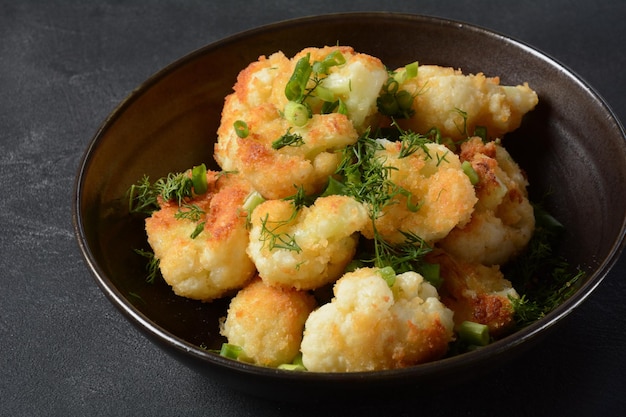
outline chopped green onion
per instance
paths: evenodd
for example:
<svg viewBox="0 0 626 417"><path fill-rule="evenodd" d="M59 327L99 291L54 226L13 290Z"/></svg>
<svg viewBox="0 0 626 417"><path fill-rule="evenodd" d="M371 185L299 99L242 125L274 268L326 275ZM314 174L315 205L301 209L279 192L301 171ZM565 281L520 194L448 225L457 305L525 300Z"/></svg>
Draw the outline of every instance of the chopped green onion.
<svg viewBox="0 0 626 417"><path fill-rule="evenodd" d="M260 193L256 191L252 191L247 197L245 201L244 200L243 208L246 212L250 213L259 205L265 201L265 199Z"/></svg>
<svg viewBox="0 0 626 417"><path fill-rule="evenodd" d="M195 166L192 169L192 182L194 191L196 195L200 195L206 193L208 189L207 176L207 170L206 166L203 162L201 165Z"/></svg>
<svg viewBox="0 0 626 417"><path fill-rule="evenodd" d="M409 92L405 90L400 90L396 95L396 101L400 109L406 111L411 109L413 104L414 98Z"/></svg>
<svg viewBox="0 0 626 417"><path fill-rule="evenodd" d="M384 115L393 116L399 113L399 106L393 94L384 94L379 96L377 100L378 111Z"/></svg>
<svg viewBox="0 0 626 417"><path fill-rule="evenodd" d="M234 128L236 133L239 138L246 138L249 134L249 130L246 122L242 120L238 120L234 122Z"/></svg>
<svg viewBox="0 0 626 417"><path fill-rule="evenodd" d="M393 268L389 266L385 266L387 267L380 268L378 271L380 275L387 283L390 288L394 285L396 278L396 274Z"/></svg>
<svg viewBox="0 0 626 417"><path fill-rule="evenodd" d="M223 343L220 352L220 356L221 356L232 359L238 359L243 350L242 347L233 344L227 343Z"/></svg>
<svg viewBox="0 0 626 417"><path fill-rule="evenodd" d="M315 89L314 91L316 96L322 100L326 102L335 102L335 96L333 92L329 89L321 86L322 85L318 85Z"/></svg>
<svg viewBox="0 0 626 417"><path fill-rule="evenodd" d="M443 282L443 279L440 274L440 265L436 264L424 263L421 267L419 272L424 278L427 281L431 284L436 288L439 288Z"/></svg>
<svg viewBox="0 0 626 417"><path fill-rule="evenodd" d="M474 169L469 161L464 161L461 166L463 171L468 177L469 178L472 185L476 185L479 181L479 177L477 173Z"/></svg>
<svg viewBox="0 0 626 417"><path fill-rule="evenodd" d="M474 136L477 136L481 138L483 142L487 142L487 128L484 126L476 126L474 130Z"/></svg>
<svg viewBox="0 0 626 417"><path fill-rule="evenodd" d="M289 101L286 105L284 111L284 115L287 120L292 124L299 127L304 126L308 121L310 117L309 111L307 107L300 103L293 101Z"/></svg>
<svg viewBox="0 0 626 417"><path fill-rule="evenodd" d="M190 236L191 239L195 239L204 229L206 222L201 222L197 224L196 227Z"/></svg>
<svg viewBox="0 0 626 417"><path fill-rule="evenodd" d="M459 326L458 333L459 337L461 340L469 345L484 346L488 344L490 339L488 326L486 325L470 321L465 321Z"/></svg>
<svg viewBox="0 0 626 417"><path fill-rule="evenodd" d="M338 49L329 54L321 61L315 62L313 65L313 72L320 74L328 74L331 67L345 64L346 60L342 53Z"/></svg>
<svg viewBox="0 0 626 417"><path fill-rule="evenodd" d="M405 80L407 80L416 77L418 73L418 65L419 65L417 61L414 62L409 64L405 66Z"/></svg>
<svg viewBox="0 0 626 417"><path fill-rule="evenodd" d="M302 354L300 353L293 359L292 363L287 363L279 365L277 368L280 369L292 371L305 371L307 370L303 363L302 358Z"/></svg>
<svg viewBox="0 0 626 417"><path fill-rule="evenodd" d="M285 87L285 95L289 101L298 101L303 97L312 69L310 62L310 53L299 59L290 78Z"/></svg>

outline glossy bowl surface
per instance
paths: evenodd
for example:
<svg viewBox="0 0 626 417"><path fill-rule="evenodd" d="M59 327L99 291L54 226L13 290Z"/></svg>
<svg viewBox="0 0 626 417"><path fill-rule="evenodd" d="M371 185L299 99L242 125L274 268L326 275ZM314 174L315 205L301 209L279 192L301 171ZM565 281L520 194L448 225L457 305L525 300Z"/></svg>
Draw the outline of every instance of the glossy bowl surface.
<svg viewBox="0 0 626 417"><path fill-rule="evenodd" d="M103 123L85 153L75 182L74 223L77 238L85 259L101 289L115 306L152 340L198 370L249 393L272 398L310 398L311 389L323 398L410 391L435 385L442 387L477 375L476 369L489 370L539 341L545 333L583 301L609 271L624 247L626 204L626 144L623 128L601 98L582 80L559 63L527 45L485 29L458 22L423 16L385 13L354 13L310 17L277 23L233 36L191 53L155 74L128 96ZM145 284L144 260L132 250L146 247L142 219L128 215L124 198L127 188L145 174L154 179L204 162L216 169L212 152L224 97L231 92L238 72L257 58L281 50L289 57L305 47L340 44L354 46L355 50L379 57L390 69L413 61L460 68L465 72L500 76L502 84L528 83L539 94L540 104L527 116L521 128L505 138L505 145L529 175L531 200L542 199L553 214L566 226L568 235L559 252L588 272L588 278L576 294L544 319L481 350L402 370L340 374L297 373L263 368L225 359L203 348L218 348L222 341L218 331L218 318L225 314L228 299L205 304L177 297L165 283Z"/></svg>

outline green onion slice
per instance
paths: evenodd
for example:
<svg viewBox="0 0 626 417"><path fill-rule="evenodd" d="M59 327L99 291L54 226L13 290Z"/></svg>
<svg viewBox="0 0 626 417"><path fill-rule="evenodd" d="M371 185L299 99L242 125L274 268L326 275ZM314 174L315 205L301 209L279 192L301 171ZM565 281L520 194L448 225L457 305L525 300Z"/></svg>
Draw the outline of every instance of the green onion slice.
<svg viewBox="0 0 626 417"><path fill-rule="evenodd" d="M304 105L300 103L293 101L289 101L286 105L284 111L284 115L287 120L292 124L298 127L304 126L308 121L310 116L308 108Z"/></svg>
<svg viewBox="0 0 626 417"><path fill-rule="evenodd" d="M195 194L200 195L204 194L208 191L207 174L207 170L206 166L203 162L201 165L195 166L192 169L192 181L193 187Z"/></svg>
<svg viewBox="0 0 626 417"><path fill-rule="evenodd" d="M380 268L378 271L380 275L387 283L390 288L395 284L396 276L396 274L394 270L391 266L385 266L387 267Z"/></svg>
<svg viewBox="0 0 626 417"><path fill-rule="evenodd" d="M223 343L220 352L220 356L221 356L232 359L238 359L243 350L241 347L233 344L227 343Z"/></svg>
<svg viewBox="0 0 626 417"><path fill-rule="evenodd" d="M289 101L299 101L304 94L305 89L312 71L312 68L310 62L310 53L299 59L290 78L285 87L285 95Z"/></svg>
<svg viewBox="0 0 626 417"><path fill-rule="evenodd" d="M461 166L463 171L468 177L469 178L472 185L476 185L479 181L479 177L477 173L474 169L469 161L464 161Z"/></svg>
<svg viewBox="0 0 626 417"><path fill-rule="evenodd" d="M470 321L464 321L459 327L458 332L459 338L466 343L470 345L480 346L484 346L488 344L490 339L489 330L488 326L486 325Z"/></svg>
<svg viewBox="0 0 626 417"><path fill-rule="evenodd" d="M243 139L247 137L249 134L249 130L246 122L242 120L237 120L234 124L234 128L237 135L239 137Z"/></svg>

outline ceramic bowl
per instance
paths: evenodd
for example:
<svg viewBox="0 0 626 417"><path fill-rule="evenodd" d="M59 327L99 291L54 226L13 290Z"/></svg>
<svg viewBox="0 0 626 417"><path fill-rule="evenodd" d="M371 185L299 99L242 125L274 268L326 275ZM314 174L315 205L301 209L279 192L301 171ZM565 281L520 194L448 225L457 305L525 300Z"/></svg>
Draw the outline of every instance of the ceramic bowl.
<svg viewBox="0 0 626 417"><path fill-rule="evenodd" d="M312 389L322 398L374 395L446 385L476 376L478 368L487 371L541 340L550 343L543 336L583 301L609 272L624 246L626 203L626 144L623 128L605 103L591 87L558 62L527 45L491 31L463 23L424 16L383 13L356 13L310 17L282 22L241 33L192 52L152 76L129 95L102 124L85 153L75 183L74 224L79 245L99 287L116 307L149 338L191 367L244 391L272 398L309 398ZM575 295L541 320L480 350L401 370L333 374L281 371L230 360L204 349L219 347L223 340L218 333L218 318L224 315L229 300L202 303L177 297L165 283L145 284L144 260L132 251L146 245L142 219L128 215L124 198L127 188L145 174L154 179L204 162L217 169L211 155L225 95L229 94L240 70L260 57L281 50L289 57L307 46L333 45L338 43L354 47L358 51L379 57L390 69L415 61L459 68L466 72L500 76L502 84L529 83L541 100L536 109L525 118L522 127L504 139L506 146L529 176L531 199L545 198L543 203L565 225L568 235L559 253L588 272L586 280Z"/></svg>

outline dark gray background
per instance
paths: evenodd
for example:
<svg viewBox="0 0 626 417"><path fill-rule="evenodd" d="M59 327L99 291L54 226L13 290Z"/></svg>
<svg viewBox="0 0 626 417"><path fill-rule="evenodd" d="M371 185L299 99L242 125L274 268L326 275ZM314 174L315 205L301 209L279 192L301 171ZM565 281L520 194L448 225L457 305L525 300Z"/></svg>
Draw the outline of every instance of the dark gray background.
<svg viewBox="0 0 626 417"><path fill-rule="evenodd" d="M626 369L624 328L626 323L626 256L622 256L616 267L592 296L539 346L484 378L427 399L409 399L370 408L358 403L327 407L272 402L245 396L221 386L218 380L208 379L174 361L134 329L100 292L82 259L73 234L71 219L72 186L79 160L98 127L119 102L152 73L197 48L243 30L289 18L340 11L399 11L446 17L490 28L532 45L570 67L601 94L622 121L626 120L626 53L626 2L557 0L527 1L347 1L341 0L306 2L243 0L211 1L15 1L0 0L0 315L0 415L115 415L316 416L325 414L346 416L541 415L626 415Z"/></svg>

